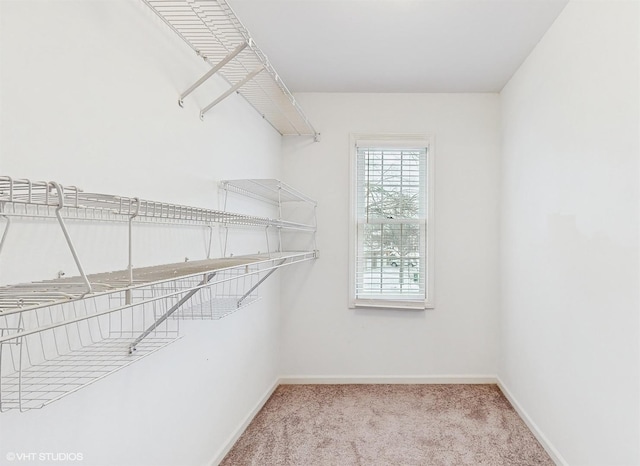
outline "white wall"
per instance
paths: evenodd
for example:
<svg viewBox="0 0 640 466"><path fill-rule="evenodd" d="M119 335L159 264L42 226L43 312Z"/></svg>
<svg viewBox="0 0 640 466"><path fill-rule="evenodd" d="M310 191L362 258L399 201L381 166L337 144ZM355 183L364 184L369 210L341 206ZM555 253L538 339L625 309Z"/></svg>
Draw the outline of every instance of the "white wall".
<svg viewBox="0 0 640 466"><path fill-rule="evenodd" d="M177 96L209 68L139 0L110 0L106 1L0 1L1 102L0 173L15 177L58 181L92 191L133 196L212 208L218 208L218 180L251 177L279 177L281 138L241 97L233 95L199 121L199 110L228 86L215 78L186 99L184 110L177 106ZM87 465L146 465L207 464L276 379L279 329L279 282L276 276L263 285L261 302L219 321L187 322L181 327L185 338L124 370L43 409L23 413L11 412L0 414L0 465L8 452L81 452ZM0 260L1 283L52 277L59 269L74 275L73 263L54 224L15 224ZM202 228L136 228L135 265L203 258L205 248ZM89 273L126 267L126 237L121 227L74 225L69 226ZM264 250L261 235L230 252Z"/></svg>
<svg viewBox="0 0 640 466"><path fill-rule="evenodd" d="M568 5L501 94L503 133L501 252L502 324L499 378L568 465L639 465L639 431L638 234L638 155L639 145L638 2L576 1Z"/></svg>
<svg viewBox="0 0 640 466"><path fill-rule="evenodd" d="M310 94L297 94L297 99L322 135L321 143L287 139L283 144L283 178L318 200L318 246L321 257L314 263L282 274L283 331L281 359L283 375L298 377L421 377L495 375L497 359L498 299L497 253L498 243L498 170L500 143L498 94L457 95L359 94ZM435 285L436 309L416 311L348 309L349 137L350 133L427 133L435 137L436 220Z"/></svg>

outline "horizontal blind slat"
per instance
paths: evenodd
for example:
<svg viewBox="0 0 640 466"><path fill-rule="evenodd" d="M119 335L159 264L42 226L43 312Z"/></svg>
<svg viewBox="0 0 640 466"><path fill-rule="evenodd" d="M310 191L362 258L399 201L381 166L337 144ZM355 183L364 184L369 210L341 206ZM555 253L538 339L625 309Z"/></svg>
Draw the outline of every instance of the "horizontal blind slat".
<svg viewBox="0 0 640 466"><path fill-rule="evenodd" d="M425 242L426 222L426 148L379 147L356 147L356 170L357 254L355 259L356 269L356 298L375 296L379 298L409 299L423 298L426 294L426 246Z"/></svg>

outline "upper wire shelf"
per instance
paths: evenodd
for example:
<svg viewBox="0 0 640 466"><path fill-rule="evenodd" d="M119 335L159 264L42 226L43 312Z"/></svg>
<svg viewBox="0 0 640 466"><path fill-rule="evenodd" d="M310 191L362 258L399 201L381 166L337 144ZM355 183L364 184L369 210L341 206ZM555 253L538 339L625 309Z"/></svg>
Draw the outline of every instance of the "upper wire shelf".
<svg viewBox="0 0 640 466"><path fill-rule="evenodd" d="M137 221L165 221L175 223L186 223L209 224L213 223L298 229L307 229L306 225L263 217L148 200L144 199L94 193L86 193L74 186L63 186L55 182L36 181L0 176L0 216L20 216L27 217L52 216L50 208L64 210L66 218L94 220L125 221L133 218Z"/></svg>
<svg viewBox="0 0 640 466"><path fill-rule="evenodd" d="M227 209L228 193L235 193L267 203L277 207L278 218L273 220L274 225L278 227L278 242L277 251L283 251L283 239L281 233L287 230L310 233L313 244L313 250L317 253L316 233L317 229L317 218L316 214L317 202L289 185L277 179L238 179L234 180L224 180L220 182L220 187L224 192L224 209ZM306 215L300 216L300 212L293 218L291 214L295 214L295 209L282 209L286 205L293 207L295 203L302 207L301 211L306 211ZM307 244L303 249L307 249L311 245ZM226 239L224 248L226 252Z"/></svg>
<svg viewBox="0 0 640 466"><path fill-rule="evenodd" d="M229 191L238 193L270 203L277 206L282 202L306 202L316 206L316 201L310 198L296 189L277 179L240 179L238 180L224 180L220 183L222 188Z"/></svg>
<svg viewBox="0 0 640 466"><path fill-rule="evenodd" d="M211 108L227 96L236 91L241 95L282 135L309 135L318 140L320 135L311 124L294 97L262 51L255 43L226 0L141 0L147 5L200 56L214 67L198 81L180 96L180 105L186 96L216 72L233 86L218 99L201 111L201 117Z"/></svg>

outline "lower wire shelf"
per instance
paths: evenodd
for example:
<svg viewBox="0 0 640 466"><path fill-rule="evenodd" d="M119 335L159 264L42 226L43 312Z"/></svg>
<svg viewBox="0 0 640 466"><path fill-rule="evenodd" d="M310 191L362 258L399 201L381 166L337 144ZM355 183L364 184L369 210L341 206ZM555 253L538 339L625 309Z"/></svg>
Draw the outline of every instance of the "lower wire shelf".
<svg viewBox="0 0 640 466"><path fill-rule="evenodd" d="M187 319L219 319L259 299L256 288L280 267L316 258L316 251L305 252L277 253L184 263L133 269L134 284L130 284L125 278L129 271L89 275L104 291L76 297L73 293L77 283L75 277L32 284L0 287L0 412L15 409L24 411L43 407L103 378L161 349L180 338L180 321ZM38 301L38 291L46 290L46 300Z"/></svg>
<svg viewBox="0 0 640 466"><path fill-rule="evenodd" d="M179 321L165 320L157 324L176 299L154 300L130 304L112 312L105 313L115 301L125 298L125 290L113 294L96 296L5 315L0 314L0 387L0 411L15 409L23 411L42 407L101 379L166 346L179 338ZM132 342L142 333L151 328L151 332L137 344L135 353L130 350Z"/></svg>
<svg viewBox="0 0 640 466"><path fill-rule="evenodd" d="M141 343L133 356L127 352L131 339L107 339L32 366L2 377L0 388L0 411L4 412L11 409L27 410L41 408L99 380L151 354L175 341L177 338L155 338Z"/></svg>

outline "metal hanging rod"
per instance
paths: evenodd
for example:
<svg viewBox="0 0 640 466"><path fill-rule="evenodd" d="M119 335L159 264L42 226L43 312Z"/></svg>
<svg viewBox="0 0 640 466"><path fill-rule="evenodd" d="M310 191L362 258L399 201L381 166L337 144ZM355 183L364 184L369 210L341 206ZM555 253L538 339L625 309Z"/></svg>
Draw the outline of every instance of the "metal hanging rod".
<svg viewBox="0 0 640 466"><path fill-rule="evenodd" d="M226 0L141 0L148 6L180 37L200 56L212 66L212 70L180 97L181 100L216 72L230 83L241 83L255 70L262 66L265 71L244 82L236 91L251 105L282 135L312 135L317 142L320 136L308 119L294 97L260 48L256 45L248 31L236 16Z"/></svg>

